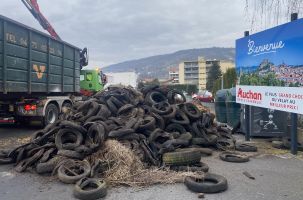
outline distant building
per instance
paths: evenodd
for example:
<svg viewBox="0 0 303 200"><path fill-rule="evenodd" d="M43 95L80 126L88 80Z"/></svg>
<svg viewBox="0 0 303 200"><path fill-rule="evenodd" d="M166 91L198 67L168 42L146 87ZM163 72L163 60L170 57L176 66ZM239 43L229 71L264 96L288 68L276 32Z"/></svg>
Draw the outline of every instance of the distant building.
<svg viewBox="0 0 303 200"><path fill-rule="evenodd" d="M182 84L194 84L198 85L199 90L205 90L206 88L207 77L211 67L213 66L213 64L217 63L221 68L222 73L225 73L228 68L234 68L235 66L234 62L227 60L205 60L204 58L200 57L199 57L197 61L185 61L180 63L179 66L179 83Z"/></svg>
<svg viewBox="0 0 303 200"><path fill-rule="evenodd" d="M119 72L115 73L106 73L106 74L108 81L107 85L115 85L120 84L122 85L135 87L137 86L138 76L139 75L134 72Z"/></svg>
<svg viewBox="0 0 303 200"><path fill-rule="evenodd" d="M179 72L178 68L173 68L169 69L169 79L173 81L170 82L173 84L178 84L179 82Z"/></svg>

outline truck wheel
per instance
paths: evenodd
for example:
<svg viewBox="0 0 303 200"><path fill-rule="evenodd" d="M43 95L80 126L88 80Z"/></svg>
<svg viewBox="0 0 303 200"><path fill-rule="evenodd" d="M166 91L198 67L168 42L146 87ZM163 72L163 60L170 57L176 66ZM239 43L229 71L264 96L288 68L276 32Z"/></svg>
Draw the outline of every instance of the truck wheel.
<svg viewBox="0 0 303 200"><path fill-rule="evenodd" d="M46 107L45 114L43 122L45 126L49 124L52 124L53 123L58 119L59 111L57 106L51 103L52 104L50 104Z"/></svg>

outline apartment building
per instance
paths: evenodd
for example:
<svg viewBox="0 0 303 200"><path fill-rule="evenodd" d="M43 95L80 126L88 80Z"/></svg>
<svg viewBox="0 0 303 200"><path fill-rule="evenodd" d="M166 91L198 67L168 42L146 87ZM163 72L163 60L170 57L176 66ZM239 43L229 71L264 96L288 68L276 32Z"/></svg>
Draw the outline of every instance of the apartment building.
<svg viewBox="0 0 303 200"><path fill-rule="evenodd" d="M170 82L173 84L178 84L179 82L179 72L178 68L171 68L169 71L169 79L173 81Z"/></svg>
<svg viewBox="0 0 303 200"><path fill-rule="evenodd" d="M234 62L229 60L206 60L202 57L199 57L197 61L185 61L180 63L179 66L179 83L182 84L194 84L198 85L199 90L204 90L206 87L207 77L211 67L214 65L212 64L218 64L221 68L222 73L225 73L228 68L234 68L235 66Z"/></svg>

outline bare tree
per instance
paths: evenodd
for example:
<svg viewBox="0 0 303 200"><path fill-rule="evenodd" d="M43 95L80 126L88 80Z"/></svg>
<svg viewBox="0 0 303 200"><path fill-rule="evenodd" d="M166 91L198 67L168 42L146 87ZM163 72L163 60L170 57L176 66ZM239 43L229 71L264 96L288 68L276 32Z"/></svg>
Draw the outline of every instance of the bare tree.
<svg viewBox="0 0 303 200"><path fill-rule="evenodd" d="M300 14L303 10L303 0L245 0L246 2L245 10L247 18L251 25L251 31L257 30L260 29L264 29L274 25L277 25L284 22L288 22L290 17L290 14L295 12Z"/></svg>

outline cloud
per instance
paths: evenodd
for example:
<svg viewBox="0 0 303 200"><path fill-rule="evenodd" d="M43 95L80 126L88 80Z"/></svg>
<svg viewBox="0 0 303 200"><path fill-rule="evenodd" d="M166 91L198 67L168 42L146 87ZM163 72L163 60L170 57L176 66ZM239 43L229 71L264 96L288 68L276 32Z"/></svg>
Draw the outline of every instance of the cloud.
<svg viewBox="0 0 303 200"><path fill-rule="evenodd" d="M245 1L241 0L171 0L167 1L159 0L84 0L47 0L49 1L38 0L40 9L53 26L62 39L81 48L87 46L90 51L90 66L102 66L127 60L177 51L183 49L209 47L215 46L224 47L233 47L235 40L243 35L244 30L247 30L249 23L245 21L244 12ZM0 10L2 14L37 29L42 30L40 26L31 15L20 1L2 0Z"/></svg>

